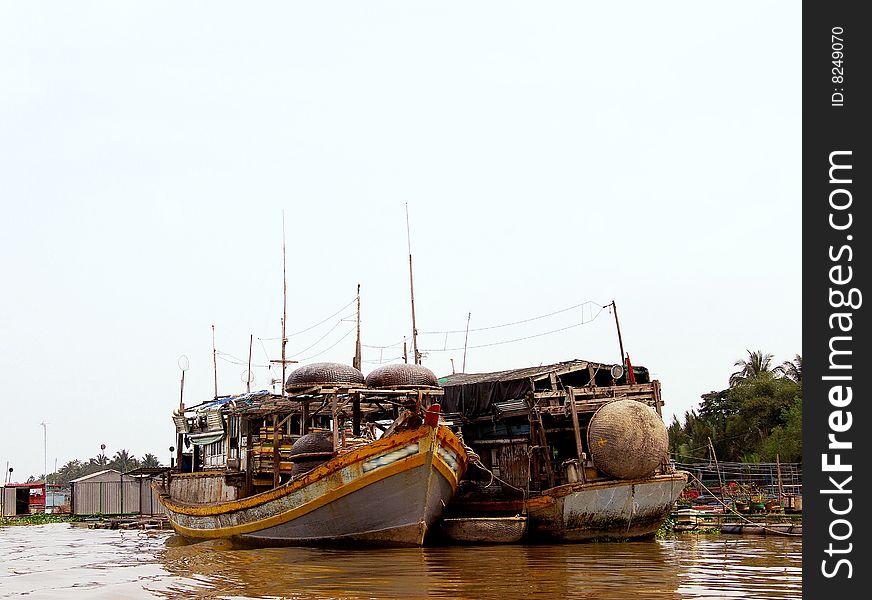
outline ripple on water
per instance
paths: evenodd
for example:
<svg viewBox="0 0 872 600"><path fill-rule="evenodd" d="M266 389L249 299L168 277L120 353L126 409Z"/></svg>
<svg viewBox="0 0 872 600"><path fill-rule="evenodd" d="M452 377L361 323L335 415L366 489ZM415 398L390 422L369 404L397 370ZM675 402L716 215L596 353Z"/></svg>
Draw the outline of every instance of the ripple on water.
<svg viewBox="0 0 872 600"><path fill-rule="evenodd" d="M741 600L799 598L801 594L801 540L751 536L683 536L664 541L588 544L445 547L406 549L280 548L246 549L221 540L191 544L169 532L91 530L60 524L0 528L0 598L27 595L40 598L432 598L608 598L618 600L736 598Z"/></svg>

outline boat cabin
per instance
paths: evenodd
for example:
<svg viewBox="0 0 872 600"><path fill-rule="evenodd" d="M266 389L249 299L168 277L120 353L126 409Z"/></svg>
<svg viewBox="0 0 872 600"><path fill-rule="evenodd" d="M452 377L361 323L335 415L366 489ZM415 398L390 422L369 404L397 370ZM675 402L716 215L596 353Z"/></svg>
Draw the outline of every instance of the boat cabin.
<svg viewBox="0 0 872 600"><path fill-rule="evenodd" d="M334 372L312 374L312 368L324 368L325 362L299 368L288 378L285 395L278 395L265 390L238 395L220 397L198 405L185 408L173 414L177 437L176 467L168 483L172 497L208 499L214 502L239 499L274 488L331 457L349 452L382 436L396 420L406 412L416 414L441 399L442 393L434 378L432 382L390 385L368 385L358 370L342 365L329 363ZM314 433L319 433L319 446L304 453L294 446L300 439Z"/></svg>
<svg viewBox="0 0 872 600"><path fill-rule="evenodd" d="M587 433L593 416L600 407L614 400L631 399L649 406L661 417L662 404L659 381L652 381L646 367L634 366L628 372L621 366L581 360L573 360L555 364L480 374L454 374L440 379L444 394L442 408L447 424L460 426L465 442L479 455L482 464L490 473L471 468L466 477L489 483L488 489L493 492L513 494L537 491L568 483L591 481L609 478L592 463Z"/></svg>

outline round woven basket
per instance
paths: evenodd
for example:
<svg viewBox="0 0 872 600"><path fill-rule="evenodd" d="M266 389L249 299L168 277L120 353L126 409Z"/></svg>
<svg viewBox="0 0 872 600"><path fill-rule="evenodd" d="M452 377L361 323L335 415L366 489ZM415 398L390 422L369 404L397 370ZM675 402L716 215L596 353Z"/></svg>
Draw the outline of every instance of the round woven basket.
<svg viewBox="0 0 872 600"><path fill-rule="evenodd" d="M433 372L424 366L402 363L382 366L377 368L366 376L366 386L374 388L399 388L434 387L438 386L437 379Z"/></svg>
<svg viewBox="0 0 872 600"><path fill-rule="evenodd" d="M293 463L292 476L305 473L326 462L332 458L333 452L333 433L329 431L306 433L291 446L290 457Z"/></svg>
<svg viewBox="0 0 872 600"><path fill-rule="evenodd" d="M653 409L638 401L625 399L609 402L600 407L592 416L587 432L588 447L594 464L597 469L613 477L621 479L635 479L650 476L668 455L668 436L666 428L661 418Z"/></svg>
<svg viewBox="0 0 872 600"><path fill-rule="evenodd" d="M339 363L322 362L305 365L296 369L288 376L285 387L288 391L321 385L363 385L365 381L363 374L354 367Z"/></svg>

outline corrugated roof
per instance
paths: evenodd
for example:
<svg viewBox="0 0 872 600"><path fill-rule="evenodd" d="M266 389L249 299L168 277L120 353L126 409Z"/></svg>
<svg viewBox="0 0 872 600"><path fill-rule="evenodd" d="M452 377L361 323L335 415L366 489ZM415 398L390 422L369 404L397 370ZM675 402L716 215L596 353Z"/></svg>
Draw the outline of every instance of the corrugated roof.
<svg viewBox="0 0 872 600"><path fill-rule="evenodd" d="M113 473L118 475L122 475L119 471L112 469L106 469L101 471L99 471L70 481L72 482L70 483L84 481L103 474L108 473Z"/></svg>
<svg viewBox="0 0 872 600"><path fill-rule="evenodd" d="M547 376L551 373L565 373L585 369L589 364L595 367L606 367L610 366L578 359L553 364L486 373L468 374L454 374L440 378L439 383L444 387L491 382L508 381L523 379L532 379L536 380Z"/></svg>

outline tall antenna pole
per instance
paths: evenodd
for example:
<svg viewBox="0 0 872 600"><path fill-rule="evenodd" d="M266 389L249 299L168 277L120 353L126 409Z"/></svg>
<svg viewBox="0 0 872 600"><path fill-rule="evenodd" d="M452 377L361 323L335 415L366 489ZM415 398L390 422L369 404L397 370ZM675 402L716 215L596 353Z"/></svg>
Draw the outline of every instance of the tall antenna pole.
<svg viewBox="0 0 872 600"><path fill-rule="evenodd" d="M180 394L179 415L183 416L185 411L184 400L184 389L185 373L189 366L189 361L187 355L181 355L178 360L177 363L181 371ZM180 472L182 469L182 464L184 433L177 433L176 440L176 463Z"/></svg>
<svg viewBox="0 0 872 600"><path fill-rule="evenodd" d="M471 318L471 311L468 315L468 319L466 329L464 345L463 361L462 366L462 372L466 374L466 363L467 347L469 327L470 322Z"/></svg>
<svg viewBox="0 0 872 600"><path fill-rule="evenodd" d="M421 358L417 346L417 333L415 313L414 292L413 280L412 257L410 235L410 230L408 208L408 203L405 204L407 227L407 241L409 253L409 268L410 282L411 304L412 328L412 344L414 360L415 365L421 364Z"/></svg>
<svg viewBox="0 0 872 600"><path fill-rule="evenodd" d="M359 371L361 370L362 362L361 339L361 309L360 284L357 285L357 314L356 325L357 331L356 338L355 355L353 361L353 367ZM352 396L352 432L353 436L357 437L361 435L361 417L360 394L357 393Z"/></svg>
<svg viewBox="0 0 872 600"><path fill-rule="evenodd" d="M353 367L361 371L362 356L361 345L361 308L360 287L360 283L357 286L357 303L356 338L355 355L353 361Z"/></svg>
<svg viewBox="0 0 872 600"><path fill-rule="evenodd" d="M180 397L179 414L182 415L184 414L184 399L183 401L185 372L186 368L181 366L181 358L180 361L181 374L180 391Z"/></svg>
<svg viewBox="0 0 872 600"><path fill-rule="evenodd" d="M214 393L216 400L218 397L218 391L217 368L217 354L215 340L215 326L216 325L212 324L212 331L213 353L213 360L214 382Z"/></svg>
<svg viewBox="0 0 872 600"><path fill-rule="evenodd" d="M282 326L281 354L282 366L281 395L284 400L285 392L286 370L286 346L287 342L286 331L287 305L287 287L286 264L286 245L285 222L285 215L282 210L282 235L283 271L283 303Z"/></svg>
<svg viewBox="0 0 872 600"><path fill-rule="evenodd" d="M614 312L614 316L616 325L621 357L620 365L625 366L625 357L624 350L618 316L616 305L614 299L611 304Z"/></svg>
<svg viewBox="0 0 872 600"><path fill-rule="evenodd" d="M287 283L285 225L284 211L282 211L282 241L283 275L283 309L281 321L281 359L278 361L270 359L270 363L280 362L282 367L281 392L282 400L285 396L286 369L288 363L295 363L298 361L286 359L286 349L287 341L286 330L287 308ZM308 405L304 403L304 418ZM305 429L305 417L301 426Z"/></svg>
<svg viewBox="0 0 872 600"><path fill-rule="evenodd" d="M251 370L252 353L253 339L253 334L250 334L250 340L248 360L247 385L247 392L250 393L250 386L252 377Z"/></svg>
<svg viewBox="0 0 872 600"><path fill-rule="evenodd" d="M47 461L47 423L41 421L40 425L44 428L44 483L48 484Z"/></svg>

